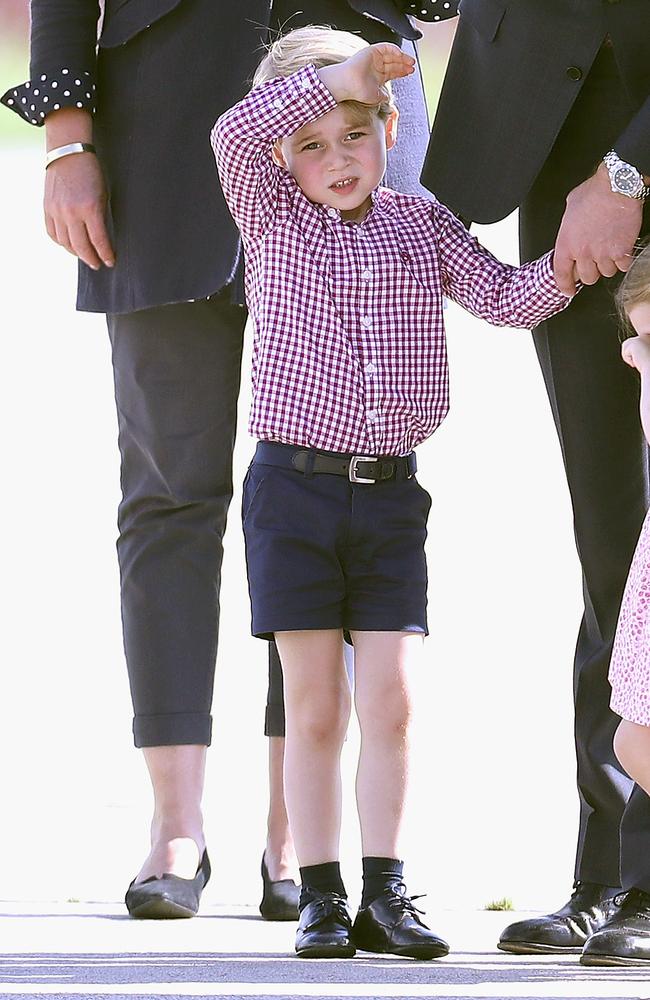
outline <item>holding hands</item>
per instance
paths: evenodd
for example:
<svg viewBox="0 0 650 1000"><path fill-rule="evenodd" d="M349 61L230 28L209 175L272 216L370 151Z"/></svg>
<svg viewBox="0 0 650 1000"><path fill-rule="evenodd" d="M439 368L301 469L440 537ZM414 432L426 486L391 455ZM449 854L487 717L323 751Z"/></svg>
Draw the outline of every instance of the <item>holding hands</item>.
<svg viewBox="0 0 650 1000"><path fill-rule="evenodd" d="M557 284L563 293L570 296L575 294L577 280L586 285L595 284L601 276L612 277L619 271L626 272L632 261L632 252L642 225L643 202L612 191L606 166L601 163L594 175L569 192L565 211L557 238L554 257L554 271Z"/></svg>
<svg viewBox="0 0 650 1000"><path fill-rule="evenodd" d="M411 75L415 70L415 59L401 50L397 45L390 43L379 43L368 46L343 62L321 68L317 73L338 103L350 100L371 106L381 104L386 98L385 84L389 81Z"/></svg>

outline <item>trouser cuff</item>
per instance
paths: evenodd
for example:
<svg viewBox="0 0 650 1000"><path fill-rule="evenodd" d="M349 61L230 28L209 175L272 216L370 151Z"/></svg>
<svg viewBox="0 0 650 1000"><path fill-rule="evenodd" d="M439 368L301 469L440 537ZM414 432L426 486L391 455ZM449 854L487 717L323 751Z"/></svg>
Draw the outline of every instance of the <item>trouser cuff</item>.
<svg viewBox="0 0 650 1000"><path fill-rule="evenodd" d="M201 713L174 713L161 715L142 715L134 717L133 730L135 746L139 748L157 746L190 745L200 745L209 746L211 742L212 726L212 715Z"/></svg>
<svg viewBox="0 0 650 1000"><path fill-rule="evenodd" d="M268 737L285 737L285 716L283 703L270 703L266 705L264 734Z"/></svg>

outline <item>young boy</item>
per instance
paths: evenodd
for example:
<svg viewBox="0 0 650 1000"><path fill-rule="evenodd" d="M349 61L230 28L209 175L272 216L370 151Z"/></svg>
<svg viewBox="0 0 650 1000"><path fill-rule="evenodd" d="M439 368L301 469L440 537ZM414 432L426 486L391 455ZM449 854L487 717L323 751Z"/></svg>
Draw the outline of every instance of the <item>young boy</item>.
<svg viewBox="0 0 650 1000"><path fill-rule="evenodd" d="M244 485L243 514L254 635L275 636L283 665L287 721L285 757L286 800L303 881L295 951L302 957L348 957L359 949L432 959L448 953L448 945L425 926L405 890L399 843L408 773L409 680L427 631L425 541L430 498L417 482L414 448L436 430L448 410L448 381L442 307L444 294L492 323L530 327L568 304L554 281L551 255L517 269L498 263L442 204L381 188L387 152L396 142L397 118L388 81L413 72L413 60L389 43L369 46L355 36L325 28L305 28L278 39L260 65L250 94L216 122L213 140L222 186L245 243L247 301L254 326L253 395L250 430L260 440ZM340 754L351 708L341 649L345 630L355 645L355 702L362 738L356 785L363 851L363 897L353 928L338 862L340 818Z"/></svg>

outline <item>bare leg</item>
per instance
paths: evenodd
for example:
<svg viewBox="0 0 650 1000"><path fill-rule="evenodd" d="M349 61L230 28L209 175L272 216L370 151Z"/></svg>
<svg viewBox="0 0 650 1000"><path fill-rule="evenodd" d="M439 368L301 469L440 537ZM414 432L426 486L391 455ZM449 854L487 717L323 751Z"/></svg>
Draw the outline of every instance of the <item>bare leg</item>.
<svg viewBox="0 0 650 1000"><path fill-rule="evenodd" d="M614 736L614 750L619 761L627 773L650 796L650 727L622 720Z"/></svg>
<svg viewBox="0 0 650 1000"><path fill-rule="evenodd" d="M409 777L409 729L411 714L410 676L421 656L423 636L419 633L373 632L354 632L355 660L355 703L361 730L361 747L357 774L356 791L361 830L363 855L400 859L400 837Z"/></svg>
<svg viewBox="0 0 650 1000"><path fill-rule="evenodd" d="M289 824L284 793L284 767L285 737L270 737L268 741L269 749L269 806L265 860L271 881L290 879L299 881L294 843Z"/></svg>
<svg viewBox="0 0 650 1000"><path fill-rule="evenodd" d="M286 734L284 759L285 799L298 858L301 867L338 860L341 810L340 754L350 715L350 693L343 661L342 634L340 630L315 630L311 631L276 633L276 640L282 659L286 713Z"/></svg>
<svg viewBox="0 0 650 1000"><path fill-rule="evenodd" d="M136 879L137 883L151 876L160 877L166 872L185 878L193 878L195 874L205 847L201 806L205 771L206 747L197 745L174 746L148 747L143 750L154 792L154 814L151 826L151 850Z"/></svg>

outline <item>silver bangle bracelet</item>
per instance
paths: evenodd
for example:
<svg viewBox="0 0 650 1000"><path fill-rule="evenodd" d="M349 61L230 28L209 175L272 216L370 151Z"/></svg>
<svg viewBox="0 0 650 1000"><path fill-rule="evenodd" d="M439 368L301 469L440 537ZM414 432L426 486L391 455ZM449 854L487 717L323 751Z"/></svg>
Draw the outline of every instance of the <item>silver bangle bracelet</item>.
<svg viewBox="0 0 650 1000"><path fill-rule="evenodd" d="M86 152L97 153L94 145L84 142L75 142L54 148L46 154L45 170L54 162L59 159L69 155Z"/></svg>

